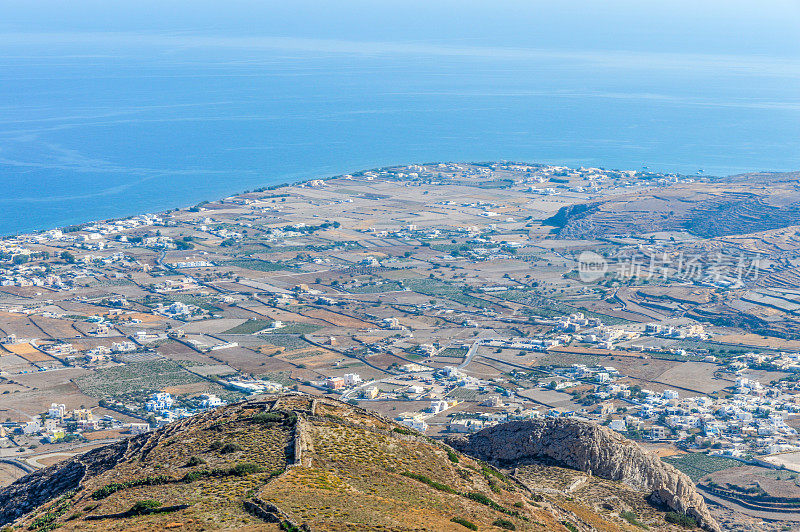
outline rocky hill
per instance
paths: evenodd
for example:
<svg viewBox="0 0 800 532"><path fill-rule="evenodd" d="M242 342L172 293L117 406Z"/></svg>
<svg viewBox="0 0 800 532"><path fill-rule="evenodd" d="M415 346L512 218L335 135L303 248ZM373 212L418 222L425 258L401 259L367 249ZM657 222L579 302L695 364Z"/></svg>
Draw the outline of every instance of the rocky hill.
<svg viewBox="0 0 800 532"><path fill-rule="evenodd" d="M565 206L542 223L555 227L559 236L566 238L600 238L616 235L637 235L665 231L685 231L706 238L750 233L787 227L800 223L800 195L795 187L744 189L739 185L732 184L726 187L703 185L681 186L657 191L615 196L603 201Z"/></svg>
<svg viewBox="0 0 800 532"><path fill-rule="evenodd" d="M654 502L663 504L680 513L690 515L707 530L718 531L718 526L689 477L608 428L567 418L547 418L539 420L512 422L488 428L468 437L451 437L447 441L458 450L505 467L517 467L532 463L550 463L587 472L605 479L620 481L635 489L649 491Z"/></svg>
<svg viewBox="0 0 800 532"><path fill-rule="evenodd" d="M333 400L304 395L267 396L225 407L169 425L157 431L94 450L29 475L0 491L0 526L12 523L30 531L65 530L322 530L326 531L381 530L628 530L681 530L663 520L665 514L646 500L650 491L656 490L663 500L700 518L710 531L715 526L689 483L666 468L604 430L580 429L575 424L512 424L456 442L467 452L509 464L535 456L550 456L573 468L592 468L595 475L604 475L616 480L606 480L554 466L533 469L517 468L521 477L506 474L484 462L360 408ZM553 439L570 450L568 454L558 454L538 439ZM514 453L496 438L511 438L522 451ZM618 456L625 460L616 470L606 460ZM603 499L580 493L608 493ZM580 491L570 475L580 475ZM624 449L608 451L608 444Z"/></svg>

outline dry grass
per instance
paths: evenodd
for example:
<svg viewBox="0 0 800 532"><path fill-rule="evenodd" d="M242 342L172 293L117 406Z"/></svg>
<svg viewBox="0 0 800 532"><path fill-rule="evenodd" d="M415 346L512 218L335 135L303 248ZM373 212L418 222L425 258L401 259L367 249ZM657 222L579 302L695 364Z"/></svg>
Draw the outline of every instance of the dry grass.
<svg viewBox="0 0 800 532"><path fill-rule="evenodd" d="M48 355L41 352L28 343L20 343L18 344L8 344L4 345L4 348L29 362L41 362L55 360Z"/></svg>
<svg viewBox="0 0 800 532"><path fill-rule="evenodd" d="M297 523L305 523L313 530L337 531L370 530L463 530L451 520L456 517L475 523L482 530L491 530L496 519L510 520L518 530L560 530L564 514L549 510L549 502L538 497L516 480L464 455L451 462L444 446L428 438L402 430L394 423L330 399L316 399L315 415L311 416L312 397L292 395L279 397L277 402L242 403L193 418L151 436L154 446L145 453L137 451L108 471L85 480L82 489L69 500L70 512L55 518L63 530L216 530L278 530L244 511L242 502L255 496L275 505ZM164 506L186 504L190 507L169 513L85 521L83 515L107 515L128 511L137 501L155 499ZM558 504L574 504L568 510L599 530L630 530L612 517L601 515L593 506L563 499ZM97 499L91 494L108 485L161 477L168 479L157 484L125 487ZM203 476L202 471L226 471L243 462L255 464L259 470L239 476L231 473ZM612 494L604 484L585 494L586 500L603 500ZM295 437L302 433L303 465L293 465ZM552 468L562 486L577 472ZM26 520L26 527L54 506L51 502ZM198 472L190 482L181 481L189 472ZM235 444L230 452L224 452L225 444ZM300 426L291 421L300 416Z"/></svg>

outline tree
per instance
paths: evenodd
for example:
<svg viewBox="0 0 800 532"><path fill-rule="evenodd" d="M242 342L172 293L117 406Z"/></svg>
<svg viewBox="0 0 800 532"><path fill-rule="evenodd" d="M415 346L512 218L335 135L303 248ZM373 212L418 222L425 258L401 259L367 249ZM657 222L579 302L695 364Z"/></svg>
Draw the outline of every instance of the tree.
<svg viewBox="0 0 800 532"><path fill-rule="evenodd" d="M60 254L60 258L68 263L72 264L76 262L75 256L71 253L68 251L64 251Z"/></svg>
<svg viewBox="0 0 800 532"><path fill-rule="evenodd" d="M18 265L26 263L29 259L28 255L24 254L18 254L14 256L12 260L13 264Z"/></svg>

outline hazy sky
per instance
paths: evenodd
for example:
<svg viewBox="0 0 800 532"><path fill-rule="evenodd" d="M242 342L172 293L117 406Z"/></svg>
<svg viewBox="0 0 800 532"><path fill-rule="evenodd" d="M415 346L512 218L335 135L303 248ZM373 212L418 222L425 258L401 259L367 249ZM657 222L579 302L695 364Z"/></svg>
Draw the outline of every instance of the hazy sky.
<svg viewBox="0 0 800 532"><path fill-rule="evenodd" d="M0 234L186 205L267 184L416 161L505 159L597 166L724 174L756 170L800 169L800 0L745 2L733 0L573 0L0 0L0 189Z"/></svg>
<svg viewBox="0 0 800 532"><path fill-rule="evenodd" d="M285 1L201 0L179 1L148 0L124 1L94 0L1 0L0 5L0 32L135 31L247 36L285 36L328 39L428 43L455 45L580 49L622 50L800 57L800 0L739 1L735 0L608 1L462 0L297 0Z"/></svg>

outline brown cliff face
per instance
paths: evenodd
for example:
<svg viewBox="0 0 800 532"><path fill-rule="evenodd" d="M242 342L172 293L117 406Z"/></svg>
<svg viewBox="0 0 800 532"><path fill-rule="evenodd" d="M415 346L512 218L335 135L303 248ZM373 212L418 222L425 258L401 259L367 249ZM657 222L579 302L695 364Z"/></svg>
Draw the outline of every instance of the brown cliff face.
<svg viewBox="0 0 800 532"><path fill-rule="evenodd" d="M548 418L541 420L517 421L490 427L470 436L454 436L447 443L466 454L502 465L511 465L534 461L544 461L587 472L605 479L620 481L636 489L652 491L654 500L665 504L674 510L692 516L707 530L716 532L720 530L690 478L670 465L664 463L656 456L607 428L586 422L563 418Z"/></svg>

